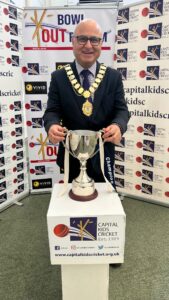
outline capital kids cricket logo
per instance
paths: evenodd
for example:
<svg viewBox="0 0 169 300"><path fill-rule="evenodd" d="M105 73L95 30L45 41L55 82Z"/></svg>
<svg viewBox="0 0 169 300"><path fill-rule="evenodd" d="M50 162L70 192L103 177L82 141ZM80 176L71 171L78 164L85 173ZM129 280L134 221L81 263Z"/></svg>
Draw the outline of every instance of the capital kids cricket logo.
<svg viewBox="0 0 169 300"><path fill-rule="evenodd" d="M83 218L70 218L70 226L69 226L65 224L58 224L54 227L53 231L56 236L60 238L63 238L69 235L71 241L93 241L97 240L97 218L95 217L89 217L91 218L85 217L81 217Z"/></svg>

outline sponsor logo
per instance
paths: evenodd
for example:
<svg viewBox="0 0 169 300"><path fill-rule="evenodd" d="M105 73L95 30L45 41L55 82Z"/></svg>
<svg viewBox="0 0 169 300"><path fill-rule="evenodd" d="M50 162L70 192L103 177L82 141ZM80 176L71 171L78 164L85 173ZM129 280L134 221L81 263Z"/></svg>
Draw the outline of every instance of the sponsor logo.
<svg viewBox="0 0 169 300"><path fill-rule="evenodd" d="M151 45L153 46L148 46L147 56L147 60L160 60L161 45Z"/></svg>
<svg viewBox="0 0 169 300"><path fill-rule="evenodd" d="M151 18L158 17L163 15L163 0L159 0L155 1L151 1L150 3L149 16Z"/></svg>
<svg viewBox="0 0 169 300"><path fill-rule="evenodd" d="M118 63L123 62L127 62L127 59L128 49L118 49L117 52L117 61Z"/></svg>
<svg viewBox="0 0 169 300"><path fill-rule="evenodd" d="M8 8L9 18L17 20L17 9L16 8L12 6L8 6Z"/></svg>
<svg viewBox="0 0 169 300"><path fill-rule="evenodd" d="M154 157L146 155L143 155L142 163L144 166L153 167L154 167Z"/></svg>
<svg viewBox="0 0 169 300"><path fill-rule="evenodd" d="M10 43L10 47L12 51L19 51L19 42L17 40L11 39Z"/></svg>
<svg viewBox="0 0 169 300"><path fill-rule="evenodd" d="M128 43L128 39L129 31L128 29L121 29L123 30L118 30L116 40L118 44L121 44Z"/></svg>
<svg viewBox="0 0 169 300"><path fill-rule="evenodd" d="M115 177L115 185L120 188L124 188L124 179L123 178L119 178Z"/></svg>
<svg viewBox="0 0 169 300"><path fill-rule="evenodd" d="M58 237L62 238L68 235L70 236L70 240L73 241L93 241L97 240L97 218L95 217L84 217L80 218L70 218L70 226L68 226L64 224L57 224L54 228L54 234Z"/></svg>
<svg viewBox="0 0 169 300"><path fill-rule="evenodd" d="M148 194L152 195L152 186L144 183L142 185L142 193Z"/></svg>
<svg viewBox="0 0 169 300"><path fill-rule="evenodd" d="M13 77L13 72L9 71L2 71L4 72L0 71L0 78L1 76L6 77Z"/></svg>
<svg viewBox="0 0 169 300"><path fill-rule="evenodd" d="M0 203L2 203L7 200L7 193L3 193L5 194L0 195Z"/></svg>
<svg viewBox="0 0 169 300"><path fill-rule="evenodd" d="M125 170L124 172L125 169L123 165L121 165L115 164L115 174L124 175L124 174Z"/></svg>
<svg viewBox="0 0 169 300"><path fill-rule="evenodd" d="M118 15L117 19L118 23L118 24L122 24L130 22L129 21L129 8L125 8L127 9L120 9Z"/></svg>
<svg viewBox="0 0 169 300"><path fill-rule="evenodd" d="M52 179L50 178L45 179L33 180L32 181L32 187L34 190L39 189L52 188Z"/></svg>
<svg viewBox="0 0 169 300"><path fill-rule="evenodd" d="M127 68L117 68L117 71L120 72L121 76L122 76L122 80L127 80Z"/></svg>
<svg viewBox="0 0 169 300"><path fill-rule="evenodd" d="M27 64L28 68L28 75L39 75L40 74L39 69L39 64L37 63L29 63Z"/></svg>
<svg viewBox="0 0 169 300"><path fill-rule="evenodd" d="M41 118L32 118L32 128L43 128L43 119Z"/></svg>
<svg viewBox="0 0 169 300"><path fill-rule="evenodd" d="M47 94L47 83L45 82L25 82L25 93L28 94Z"/></svg>
<svg viewBox="0 0 169 300"><path fill-rule="evenodd" d="M143 140L143 150L146 151L150 152L154 152L155 146L155 142L153 141L147 140Z"/></svg>
<svg viewBox="0 0 169 300"><path fill-rule="evenodd" d="M123 161L121 162L125 161L125 152L119 151L115 151L115 160L119 161Z"/></svg>
<svg viewBox="0 0 169 300"><path fill-rule="evenodd" d="M145 180L149 181L153 181L153 172L152 171L143 169L142 172L142 179Z"/></svg>
<svg viewBox="0 0 169 300"><path fill-rule="evenodd" d="M9 27L10 33L11 35L18 36L18 28L17 24L11 23L9 23Z"/></svg>
<svg viewBox="0 0 169 300"><path fill-rule="evenodd" d="M159 39L161 38L162 34L162 23L157 23L155 24L151 24L149 25L148 36L148 40Z"/></svg>

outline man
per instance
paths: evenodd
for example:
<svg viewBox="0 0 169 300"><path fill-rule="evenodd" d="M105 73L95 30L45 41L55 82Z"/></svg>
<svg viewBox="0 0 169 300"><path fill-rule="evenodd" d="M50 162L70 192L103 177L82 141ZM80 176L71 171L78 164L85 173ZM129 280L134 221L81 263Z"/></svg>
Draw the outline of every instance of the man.
<svg viewBox="0 0 169 300"><path fill-rule="evenodd" d="M44 125L50 141L54 144L65 140L65 128L72 130L83 129L97 131L103 129L103 139L105 143L105 175L115 187L114 181L109 177L111 172L113 175L114 153L114 145L119 143L123 134L126 130L129 117L128 109L124 99L124 94L121 76L117 71L105 66L97 61L101 53L102 39L102 34L100 26L93 19L86 19L79 23L75 29L72 40L73 50L75 58L74 62L60 70L53 72L49 90L47 108L44 115ZM89 176L93 178L96 182L103 182L104 178L100 168L99 153L87 161L87 171ZM79 175L79 161L70 155L70 162L69 183ZM57 160L57 164L64 169L64 146L60 143ZM88 70L87 76L81 71ZM109 167L107 167L106 161L110 161ZM112 169L110 173L110 165ZM88 82L86 83L86 77Z"/></svg>

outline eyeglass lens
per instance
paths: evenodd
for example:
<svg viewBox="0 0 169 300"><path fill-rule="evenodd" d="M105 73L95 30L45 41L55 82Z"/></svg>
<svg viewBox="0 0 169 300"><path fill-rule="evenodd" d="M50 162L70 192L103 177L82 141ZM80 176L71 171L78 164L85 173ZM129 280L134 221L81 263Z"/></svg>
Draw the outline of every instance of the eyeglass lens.
<svg viewBox="0 0 169 300"><path fill-rule="evenodd" d="M85 45L87 43L88 39L92 45L97 45L95 46L99 45L99 44L101 40L101 38L97 37L92 36L94 37L80 36L76 36L78 43L82 45Z"/></svg>

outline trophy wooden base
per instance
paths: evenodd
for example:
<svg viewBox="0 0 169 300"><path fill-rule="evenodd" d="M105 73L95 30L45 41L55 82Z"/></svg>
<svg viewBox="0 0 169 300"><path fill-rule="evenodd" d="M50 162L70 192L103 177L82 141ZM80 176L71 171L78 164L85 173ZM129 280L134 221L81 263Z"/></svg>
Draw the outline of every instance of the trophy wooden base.
<svg viewBox="0 0 169 300"><path fill-rule="evenodd" d="M90 201L95 199L98 195L98 193L96 189L95 190L92 194L87 196L77 195L73 193L72 188L69 192L69 197L74 200L77 201L82 201L80 202L86 201Z"/></svg>

